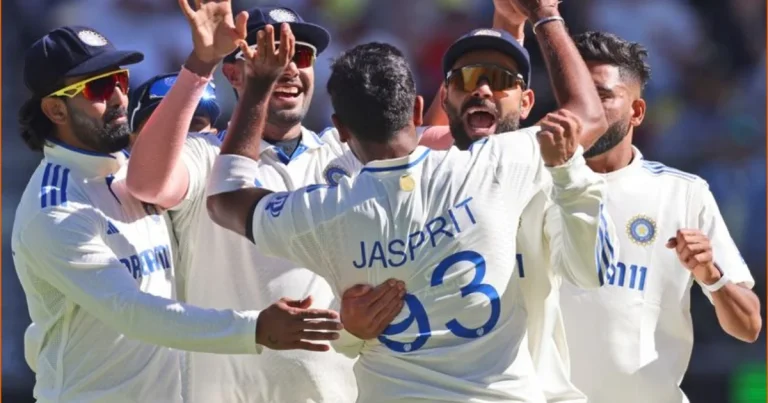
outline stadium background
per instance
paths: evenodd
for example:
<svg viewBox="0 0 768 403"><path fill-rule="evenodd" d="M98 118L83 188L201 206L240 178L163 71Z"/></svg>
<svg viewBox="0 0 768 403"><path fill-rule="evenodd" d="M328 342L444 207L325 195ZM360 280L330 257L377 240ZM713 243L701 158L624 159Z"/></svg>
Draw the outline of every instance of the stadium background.
<svg viewBox="0 0 768 403"><path fill-rule="evenodd" d="M697 174L708 180L730 229L757 281L756 291L765 302L766 188L765 164L766 80L766 0L566 0L561 6L572 33L604 29L649 47L653 76L647 92L649 111L645 122L636 135L636 143L648 157ZM134 86L156 74L177 70L192 48L186 23L174 0L6 0L2 2L3 99L2 144L3 181L2 392L6 402L30 402L33 377L23 359L23 333L29 319L22 290L13 269L9 241L17 202L40 156L28 151L18 137L17 110L28 95L22 82L23 52L32 42L56 26L68 24L88 25L103 33L119 47L144 51L147 60L131 69ZM317 90L305 125L317 131L329 125L330 107L325 90L329 60L341 51L360 42L380 41L394 44L406 52L417 75L419 91L430 101L441 81L440 57L448 45L466 31L491 24L492 0L279 0L267 2L235 0L235 8L242 9L259 4L278 4L296 9L306 20L329 27L334 44L320 56L316 69ZM723 333L708 302L697 288L692 292L695 339L693 358L683 386L693 403L732 403L765 402L765 330L756 345L739 343ZM538 48L530 33L526 45L534 57L535 74L533 80L537 101L532 122L554 106ZM233 96L223 77L217 72L218 94L227 116L231 111ZM218 125L227 125L225 115Z"/></svg>

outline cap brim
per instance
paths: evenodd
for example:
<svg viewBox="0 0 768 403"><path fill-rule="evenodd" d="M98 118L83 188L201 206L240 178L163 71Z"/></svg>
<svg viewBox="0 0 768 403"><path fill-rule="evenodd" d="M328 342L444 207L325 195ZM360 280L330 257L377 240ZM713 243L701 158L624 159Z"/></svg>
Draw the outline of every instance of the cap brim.
<svg viewBox="0 0 768 403"><path fill-rule="evenodd" d="M296 23L288 23L297 41L305 42L314 46L319 54L323 52L328 47L331 38L329 32L325 29L315 24L295 22ZM248 34L247 41L250 45L255 45L257 32L265 27L262 25L253 28ZM275 39L280 40L280 28L277 24L275 27Z"/></svg>
<svg viewBox="0 0 768 403"><path fill-rule="evenodd" d="M443 72L445 76L453 67L453 66L460 57L468 52L480 50L495 50L508 55L513 58L517 64L520 72L526 80L526 84L529 85L530 69L530 65L528 53L517 41L511 42L499 37L483 35L465 37L455 42L448 50L443 58Z"/></svg>
<svg viewBox="0 0 768 403"><path fill-rule="evenodd" d="M108 68L118 66L124 66L139 63L144 59L144 54L134 51L107 51L87 60L74 68L65 73L65 77L69 77L86 75L102 71Z"/></svg>

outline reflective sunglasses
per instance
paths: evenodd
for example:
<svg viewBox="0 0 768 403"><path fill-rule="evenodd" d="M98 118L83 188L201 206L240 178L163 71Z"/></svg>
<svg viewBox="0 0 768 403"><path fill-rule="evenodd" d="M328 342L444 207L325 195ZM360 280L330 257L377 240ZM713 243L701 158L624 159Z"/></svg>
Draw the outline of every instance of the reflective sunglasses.
<svg viewBox="0 0 768 403"><path fill-rule="evenodd" d="M477 89L482 82L486 83L492 91L505 91L520 86L525 90L525 82L521 74L499 66L487 64L467 65L451 71L446 75L446 84L465 92L472 92Z"/></svg>
<svg viewBox="0 0 768 403"><path fill-rule="evenodd" d="M295 44L295 52L292 61L300 69L308 68L313 66L316 58L317 52L316 48L309 43L296 41ZM241 60L245 59L243 52L239 51L234 58ZM280 42L276 40L275 45L275 49L278 49ZM251 44L250 49L256 50L257 46Z"/></svg>
<svg viewBox="0 0 768 403"><path fill-rule="evenodd" d="M105 101L111 98L117 86L125 94L127 94L129 83L129 74L127 69L120 69L85 79L56 91L48 96L56 96L72 98L81 93L88 101Z"/></svg>

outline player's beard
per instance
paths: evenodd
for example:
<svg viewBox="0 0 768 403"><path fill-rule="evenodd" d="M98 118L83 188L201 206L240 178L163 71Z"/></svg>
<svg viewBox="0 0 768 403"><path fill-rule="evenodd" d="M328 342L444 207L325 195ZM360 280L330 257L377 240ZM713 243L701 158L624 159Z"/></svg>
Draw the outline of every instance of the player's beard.
<svg viewBox="0 0 768 403"><path fill-rule="evenodd" d="M131 131L127 122L123 123L118 123L114 121L120 117L127 116L126 108L122 107L108 109L104 114L102 119L94 119L77 110L67 105L68 111L71 118L71 126L74 136L86 146L96 152L108 154L120 151L129 147Z"/></svg>
<svg viewBox="0 0 768 403"><path fill-rule="evenodd" d="M478 138L472 138L467 131L463 117L463 112L472 107L485 105L484 101L478 98L473 97L464 104L461 110L448 103L445 104L446 113L448 117L451 134L454 139L454 145L461 150L467 150L471 144L480 139ZM520 126L520 111L516 110L502 116L497 119L494 134L498 134L518 130Z"/></svg>
<svg viewBox="0 0 768 403"><path fill-rule="evenodd" d="M610 125L606 131L595 143L591 148L584 153L584 158L592 158L608 152L620 143L627 135L629 131L630 119L628 118L625 120L619 120Z"/></svg>

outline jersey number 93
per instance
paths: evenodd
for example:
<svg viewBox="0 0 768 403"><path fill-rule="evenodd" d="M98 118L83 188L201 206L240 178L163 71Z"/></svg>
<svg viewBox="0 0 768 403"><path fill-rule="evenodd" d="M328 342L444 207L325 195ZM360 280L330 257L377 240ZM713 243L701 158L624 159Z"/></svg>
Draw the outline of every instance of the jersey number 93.
<svg viewBox="0 0 768 403"><path fill-rule="evenodd" d="M447 271L456 264L464 262L471 263L475 266L475 275L470 283L460 288L462 298L474 293L484 294L489 300L491 309L490 315L484 324L476 328L467 328L454 318L444 325L450 332L458 337L470 339L481 337L492 331L498 321L500 314L500 300L497 290L489 284L482 283L486 272L486 263L484 259L479 253L472 251L462 251L449 256L439 263L433 272L431 279L431 288L442 285ZM377 339L390 349L397 352L411 352L421 349L431 336L431 326L424 306L414 294L406 294L403 301L410 311L410 315L400 322L389 325ZM395 341L385 336L394 336L405 332L415 322L419 333L415 340L409 343Z"/></svg>

